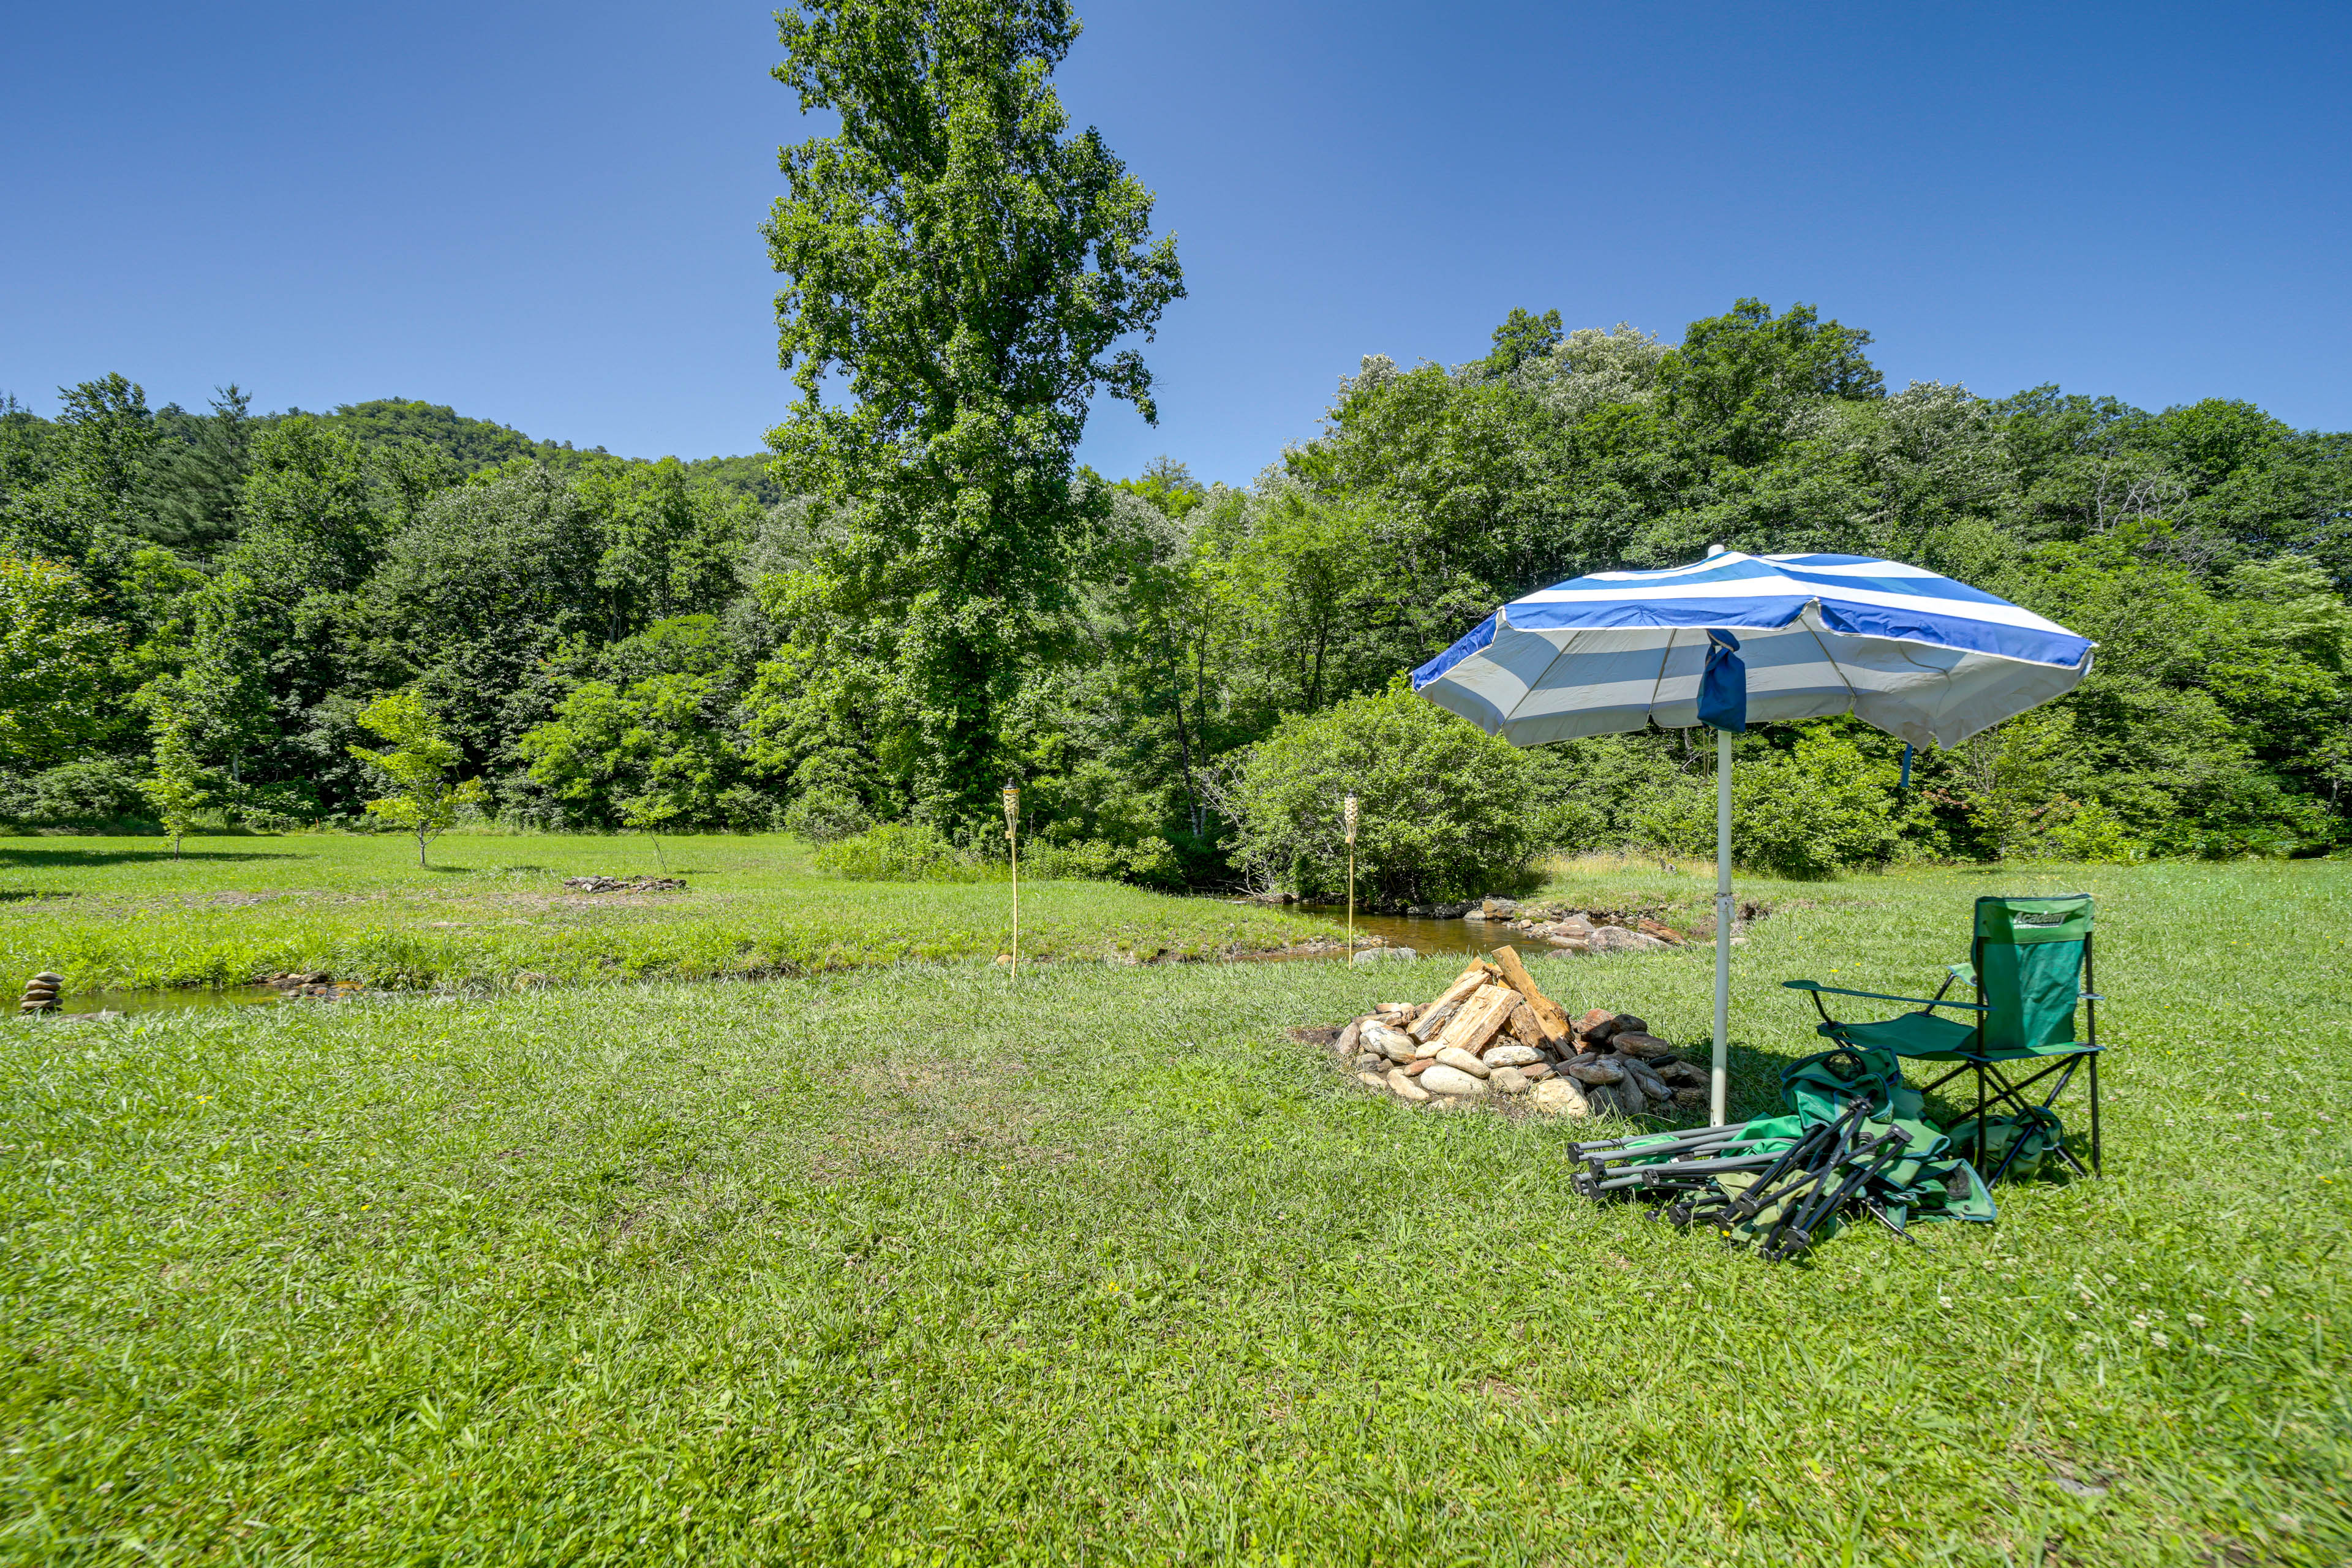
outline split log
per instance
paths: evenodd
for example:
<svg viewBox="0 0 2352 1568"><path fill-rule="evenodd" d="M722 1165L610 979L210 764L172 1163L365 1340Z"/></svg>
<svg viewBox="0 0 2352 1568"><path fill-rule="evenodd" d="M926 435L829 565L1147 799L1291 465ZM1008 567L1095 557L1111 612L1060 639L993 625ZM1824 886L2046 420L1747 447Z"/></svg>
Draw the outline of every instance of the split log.
<svg viewBox="0 0 2352 1568"><path fill-rule="evenodd" d="M1410 1031L1417 1041L1426 1041L1444 1023L1460 1003L1489 983L1488 966L1482 963L1474 963L1438 997L1418 1016Z"/></svg>
<svg viewBox="0 0 2352 1568"><path fill-rule="evenodd" d="M1547 1037L1532 1008L1523 1001L1514 1008L1504 1028L1517 1041L1531 1047L1541 1047L1548 1043Z"/></svg>
<svg viewBox="0 0 2352 1568"><path fill-rule="evenodd" d="M1506 983L1523 998L1543 1029L1548 1041L1565 1041L1570 1036L1569 1023L1564 1012L1543 993L1529 975L1515 949L1507 945L1494 950L1493 957Z"/></svg>
<svg viewBox="0 0 2352 1568"><path fill-rule="evenodd" d="M1457 1047L1475 1056L1489 1041L1521 1001L1517 994L1507 986L1494 984L1468 998L1437 1038L1439 1046Z"/></svg>

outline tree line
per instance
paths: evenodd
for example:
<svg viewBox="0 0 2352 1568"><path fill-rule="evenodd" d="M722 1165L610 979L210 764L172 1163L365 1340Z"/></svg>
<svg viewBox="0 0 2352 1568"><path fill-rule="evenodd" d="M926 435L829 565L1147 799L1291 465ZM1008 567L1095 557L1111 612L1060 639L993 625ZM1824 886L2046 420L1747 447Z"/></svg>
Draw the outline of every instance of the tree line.
<svg viewBox="0 0 2352 1568"><path fill-rule="evenodd" d="M2153 412L2046 385L1998 398L1937 383L1888 389L1860 328L1747 299L1667 338L1515 309L1475 359L1405 366L1375 353L1340 380L1320 429L1244 484L1202 482L1172 458L1114 481L1075 461L1097 395L1157 414L1140 350L1184 288L1172 237L1151 233L1152 199L1093 130L1071 133L1050 79L1078 31L1066 5L814 0L782 17L782 81L841 128L788 149L766 239L780 274L779 345L801 395L761 457L646 461L581 450L403 399L258 416L234 386L203 413L157 408L121 374L61 390L56 418L0 406L0 589L9 617L0 683L0 816L60 825L154 816L164 795L253 824L356 823L382 784L363 713L398 692L492 816L542 827L791 828L827 841L886 832L919 858L994 852L997 787L1019 784L1025 833L1072 868L1156 882L1318 889L1327 804L1357 778L1391 777L1423 834L1500 847L1490 865L1422 844L1385 884L1399 897L1441 897L1536 850L1622 844L1698 851L1710 838L1706 747L1658 731L1517 752L1470 747L1395 685L1505 599L1590 570L1688 561L1709 546L1889 555L1979 584L2097 640L2095 671L2071 697L1901 772L1900 745L1850 721L1765 728L1743 739L1742 835L1760 859L1804 875L1900 858L2311 852L2340 840L2352 774L2352 436L2294 430L2248 402L2217 398Z"/></svg>

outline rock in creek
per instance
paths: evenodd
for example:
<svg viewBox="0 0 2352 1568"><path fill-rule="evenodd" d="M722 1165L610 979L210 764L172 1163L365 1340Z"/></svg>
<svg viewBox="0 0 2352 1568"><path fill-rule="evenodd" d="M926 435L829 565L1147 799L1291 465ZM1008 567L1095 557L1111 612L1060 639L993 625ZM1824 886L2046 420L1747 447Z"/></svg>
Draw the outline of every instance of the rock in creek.
<svg viewBox="0 0 2352 1568"><path fill-rule="evenodd" d="M1351 955L1350 963L1357 965L1366 965L1392 961L1412 961L1419 956L1416 951L1409 947L1398 946L1384 946L1357 952Z"/></svg>
<svg viewBox="0 0 2352 1568"><path fill-rule="evenodd" d="M1519 1069L1510 1067L1502 1067L1493 1070L1486 1081L1490 1089L1496 1093L1508 1096L1523 1095L1529 1091L1529 1081Z"/></svg>
<svg viewBox="0 0 2352 1568"><path fill-rule="evenodd" d="M1488 1068L1522 1068L1543 1060L1542 1053L1534 1047L1524 1044L1512 1043L1489 1047L1481 1058Z"/></svg>
<svg viewBox="0 0 2352 1568"><path fill-rule="evenodd" d="M1418 1076L1418 1083L1425 1089L1434 1093L1461 1097L1482 1096L1487 1092L1487 1083L1482 1079L1442 1062L1434 1062Z"/></svg>
<svg viewBox="0 0 2352 1568"><path fill-rule="evenodd" d="M1433 1097L1402 1068L1391 1068L1385 1078L1386 1086L1398 1096L1410 1101L1426 1101Z"/></svg>
<svg viewBox="0 0 2352 1568"><path fill-rule="evenodd" d="M1450 1046L1440 1048L1434 1055L1435 1063L1475 1079L1485 1079L1493 1070L1478 1058L1463 1049Z"/></svg>
<svg viewBox="0 0 2352 1568"><path fill-rule="evenodd" d="M1617 927L1599 927L1587 941L1588 951L1594 952L1634 952L1667 949L1670 944L1646 933Z"/></svg>

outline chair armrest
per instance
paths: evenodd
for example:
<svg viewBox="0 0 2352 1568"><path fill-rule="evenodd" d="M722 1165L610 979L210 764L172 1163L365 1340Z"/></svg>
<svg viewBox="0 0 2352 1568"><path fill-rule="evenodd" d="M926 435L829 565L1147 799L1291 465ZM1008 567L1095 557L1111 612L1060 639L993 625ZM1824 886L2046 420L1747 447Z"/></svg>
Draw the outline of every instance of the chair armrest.
<svg viewBox="0 0 2352 1568"><path fill-rule="evenodd" d="M1977 973L1972 962L1965 961L1947 966L1947 972L1954 979L1967 982L1972 984L1977 981Z"/></svg>
<svg viewBox="0 0 2352 1568"><path fill-rule="evenodd" d="M2107 999L2104 994L2096 994L2086 992L2080 992L2078 995L2078 1000L2104 1000Z"/></svg>
<svg viewBox="0 0 2352 1568"><path fill-rule="evenodd" d="M1826 986L1809 979L1782 982L1784 988L1915 1004L1925 1008L1942 1006L1985 1013L1990 1010L1989 1006L1969 1003L1883 994Z"/></svg>

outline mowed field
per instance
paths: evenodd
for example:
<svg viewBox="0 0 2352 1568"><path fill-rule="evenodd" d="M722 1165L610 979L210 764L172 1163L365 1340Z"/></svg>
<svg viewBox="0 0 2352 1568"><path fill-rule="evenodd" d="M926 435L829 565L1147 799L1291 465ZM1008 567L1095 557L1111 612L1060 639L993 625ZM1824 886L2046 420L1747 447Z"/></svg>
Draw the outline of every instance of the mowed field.
<svg viewBox="0 0 2352 1568"><path fill-rule="evenodd" d="M1793 975L1907 993L1963 952L1971 897L2085 886L2099 895L2108 1178L2001 1189L1998 1226L1927 1228L1923 1249L1864 1228L1780 1268L1570 1193L1567 1124L1417 1110L1365 1091L1288 1029L1437 991L1457 965L1042 963L1013 982L983 958L845 968L757 982L577 985L0 1027L1 1561L30 1563L2337 1563L2352 1558L2345 1121L2352 1110L2352 866L2308 863L1947 871L1742 889L1776 906L1737 952L1735 1110L1770 1110L1778 1065L1816 1046ZM87 921L50 912L85 897L145 908L178 897L223 940L291 941L299 920L404 919L509 896L497 858L562 870L652 870L560 859L557 840L447 841L477 888L394 896L362 873L237 909L116 864L7 872L8 912L17 968ZM1701 952L1539 963L1564 1005L1637 1010L1679 1043L1705 1038L1710 963ZM820 886L780 877L728 906L750 931L825 898L874 928L952 899L971 931L1004 890ZM1597 865L1569 869L1558 890L1589 902L1706 901L1698 880ZM731 840L668 853L718 899ZM1161 899L1171 948L1200 920L1277 918ZM1070 953L1115 941L1072 916ZM236 890L277 890L248 864Z"/></svg>
<svg viewBox="0 0 2352 1568"><path fill-rule="evenodd" d="M510 988L520 980L583 983L812 973L911 960L950 960L1003 952L1012 936L1008 889L1001 884L856 884L814 875L807 844L783 836L665 837L658 850L645 837L451 835L436 839L421 869L412 838L331 834L189 837L178 860L157 837L0 837L0 978L47 967L67 976L68 990L236 985L281 971L326 972L372 986ZM1203 957L1231 949L1257 950L1332 933L1329 924L1277 910L1164 896L1122 885L1080 881L1024 899L1023 952L1039 957ZM666 875L686 879L687 892L579 894L562 887L564 877Z"/></svg>

